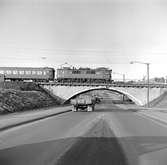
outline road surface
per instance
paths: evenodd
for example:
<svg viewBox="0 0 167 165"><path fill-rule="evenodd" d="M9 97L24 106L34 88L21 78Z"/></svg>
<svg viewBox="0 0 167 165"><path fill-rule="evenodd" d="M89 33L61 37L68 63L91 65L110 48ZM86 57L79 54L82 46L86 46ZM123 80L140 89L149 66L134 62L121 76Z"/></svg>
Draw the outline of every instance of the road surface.
<svg viewBox="0 0 167 165"><path fill-rule="evenodd" d="M105 105L100 105L97 107L95 112L70 112L38 121L0 132L0 164L5 165L112 165L167 165L167 126L142 115L135 108L128 109L125 105L124 109L112 104L107 104Z"/></svg>

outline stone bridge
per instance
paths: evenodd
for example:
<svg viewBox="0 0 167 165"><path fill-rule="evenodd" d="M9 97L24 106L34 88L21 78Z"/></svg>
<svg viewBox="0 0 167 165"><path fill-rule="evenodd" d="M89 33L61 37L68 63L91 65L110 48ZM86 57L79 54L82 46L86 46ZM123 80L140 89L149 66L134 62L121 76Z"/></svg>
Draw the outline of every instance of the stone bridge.
<svg viewBox="0 0 167 165"><path fill-rule="evenodd" d="M100 89L104 90L104 89L120 93L127 96L129 98L135 103L138 105L145 105L147 102L147 88L145 87L141 88L133 87L110 87L106 88L103 86L94 86L96 87L90 86L64 86L44 84L42 85L41 85L44 89L48 90L51 94L59 97L66 101L67 100L68 100L76 95L89 91ZM149 100L151 101L156 98L158 97L166 91L167 91L167 89L165 88L161 88L153 87L149 89L150 91L150 96Z"/></svg>

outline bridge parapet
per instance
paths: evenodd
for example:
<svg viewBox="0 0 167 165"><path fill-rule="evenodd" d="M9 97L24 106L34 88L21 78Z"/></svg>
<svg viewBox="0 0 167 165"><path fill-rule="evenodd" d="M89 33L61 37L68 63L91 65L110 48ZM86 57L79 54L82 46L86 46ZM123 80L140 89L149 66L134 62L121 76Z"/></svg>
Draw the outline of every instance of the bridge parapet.
<svg viewBox="0 0 167 165"><path fill-rule="evenodd" d="M125 87L129 88L127 87L136 88L144 88L148 87L148 84L140 83L134 83L136 84L132 83L66 83L50 82L40 82L37 84L41 85L45 85L58 86L81 86L96 87L102 86L105 87ZM167 88L167 84L149 84L149 87L152 88Z"/></svg>

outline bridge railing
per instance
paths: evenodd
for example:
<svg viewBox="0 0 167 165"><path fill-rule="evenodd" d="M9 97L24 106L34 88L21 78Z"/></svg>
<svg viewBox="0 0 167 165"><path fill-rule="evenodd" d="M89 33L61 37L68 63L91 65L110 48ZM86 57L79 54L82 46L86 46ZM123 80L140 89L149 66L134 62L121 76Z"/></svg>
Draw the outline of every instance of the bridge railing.
<svg viewBox="0 0 167 165"><path fill-rule="evenodd" d="M38 82L39 85L47 85L62 86L94 86L98 87L96 86L112 87L127 87L142 88L148 87L148 84L144 83L125 83L121 82L107 83L75 83L77 82L71 83L71 82L69 83L65 82L67 83L53 82ZM167 84L160 84L150 83L149 86L151 88L167 88Z"/></svg>

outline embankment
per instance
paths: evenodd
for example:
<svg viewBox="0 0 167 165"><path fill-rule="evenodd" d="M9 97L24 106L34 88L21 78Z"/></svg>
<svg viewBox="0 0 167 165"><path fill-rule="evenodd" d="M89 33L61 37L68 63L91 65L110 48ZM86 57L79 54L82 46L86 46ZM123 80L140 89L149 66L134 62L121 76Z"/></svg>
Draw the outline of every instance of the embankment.
<svg viewBox="0 0 167 165"><path fill-rule="evenodd" d="M0 113L18 112L22 111L29 110L46 107L60 105L61 101L60 98L59 98L53 97L39 86L36 84L32 82L3 82L1 83L0 84Z"/></svg>
<svg viewBox="0 0 167 165"><path fill-rule="evenodd" d="M157 108L167 108L167 92L165 92L157 98L150 102L150 107Z"/></svg>

